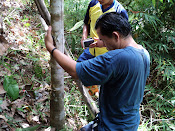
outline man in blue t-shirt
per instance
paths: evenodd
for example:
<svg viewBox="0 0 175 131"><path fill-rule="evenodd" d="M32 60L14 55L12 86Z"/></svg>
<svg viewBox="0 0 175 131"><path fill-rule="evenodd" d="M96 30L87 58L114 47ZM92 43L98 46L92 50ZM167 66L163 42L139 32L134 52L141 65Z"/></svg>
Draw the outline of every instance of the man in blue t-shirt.
<svg viewBox="0 0 175 131"><path fill-rule="evenodd" d="M51 35L51 26L48 30L45 39L46 48L56 60L62 67L66 71L75 78L79 78L85 86L95 85L101 85L100 89L99 104L100 111L98 115L98 120L97 124L92 122L80 130L86 130L113 131L123 130L126 131L136 131L139 125L140 120L139 111L139 107L143 97L146 80L149 74L150 68L150 62L149 53L142 46L137 44L134 40L131 35L131 29L130 25L126 19L121 15L114 12L103 14L99 19L98 19L95 26L99 39L103 41L103 44L96 46L100 47L104 46L110 51L87 61L80 62L80 63L73 60L67 56L62 53L53 46L53 41Z"/></svg>
<svg viewBox="0 0 175 131"><path fill-rule="evenodd" d="M77 61L78 62L82 62L82 61L90 59L102 54L106 53L108 50L105 48L107 47L102 47L92 46L101 42L98 38L98 35L94 27L97 20L100 16L106 13L112 12L116 12L120 14L127 19L128 19L128 15L127 12L121 4L116 0L91 0L91 1L88 6L88 7L84 20L83 32L81 42L81 44L84 49L83 53L80 55ZM95 42L93 43L89 46L91 48L86 48L86 50L83 46L83 41L88 38L89 35ZM97 85L92 85L94 86L89 86L85 88L89 88L89 94L92 95L96 94L95 97L98 93L99 91Z"/></svg>

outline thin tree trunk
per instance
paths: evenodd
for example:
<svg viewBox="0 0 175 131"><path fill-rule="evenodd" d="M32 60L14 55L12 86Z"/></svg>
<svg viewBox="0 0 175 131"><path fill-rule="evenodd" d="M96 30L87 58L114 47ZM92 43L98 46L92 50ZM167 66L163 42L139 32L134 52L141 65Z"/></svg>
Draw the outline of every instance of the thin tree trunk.
<svg viewBox="0 0 175 131"><path fill-rule="evenodd" d="M50 102L50 124L53 128L54 127L59 130L63 128L64 128L65 121L64 102L64 71L58 63L57 65L57 63L53 57L51 57L50 66L51 64L51 89L52 87ZM62 52L64 52L64 22L63 18L64 12L64 5L63 0L51 0L50 3L51 11L50 9L51 18L52 34L54 38L56 48Z"/></svg>
<svg viewBox="0 0 175 131"><path fill-rule="evenodd" d="M83 99L87 106L93 118L94 117L96 116L96 115L99 111L95 103L92 99L88 92L79 80L76 80L76 82L83 97ZM45 21L45 24L44 22L41 18L41 21L45 29L47 29L46 24L48 25L52 25L50 23L50 15L43 1L44 0L35 0L35 5L36 3L39 12L42 17ZM70 55L66 49L65 47L64 50L65 54L69 56L70 58Z"/></svg>

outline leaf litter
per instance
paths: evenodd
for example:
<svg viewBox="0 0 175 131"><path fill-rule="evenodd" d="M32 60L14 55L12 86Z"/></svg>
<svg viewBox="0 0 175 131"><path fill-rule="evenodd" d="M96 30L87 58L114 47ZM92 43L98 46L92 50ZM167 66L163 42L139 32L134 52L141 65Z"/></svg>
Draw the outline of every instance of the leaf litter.
<svg viewBox="0 0 175 131"><path fill-rule="evenodd" d="M24 128L31 130L52 130L49 126L50 108L49 100L50 86L46 83L50 83L50 75L49 60L50 56L43 45L37 45L42 43L44 39L44 34L40 35L37 32L41 33L42 27L39 20L33 11L29 9L29 7L23 5L20 0L13 0L9 1L1 0L0 6L1 10L0 11L1 15L0 17L3 33L0 34L0 86L0 130L8 131L13 130ZM83 125L87 124L87 121L78 116L78 112L73 110L75 110L73 105L71 108L72 101L78 101L73 91L72 94L70 88L76 84L71 80L66 82L65 91L67 92L69 91L73 97L69 95L67 97L71 100L65 105L71 105L65 107L66 119L66 126L72 130L77 130ZM17 81L19 88L19 97L13 101L7 94L3 87L4 80L4 76L12 76ZM84 117L88 116L87 112L83 112L82 115ZM76 93L80 99L80 93ZM28 4L33 7L30 2ZM83 109L87 107L82 106ZM73 114L72 116L69 114Z"/></svg>

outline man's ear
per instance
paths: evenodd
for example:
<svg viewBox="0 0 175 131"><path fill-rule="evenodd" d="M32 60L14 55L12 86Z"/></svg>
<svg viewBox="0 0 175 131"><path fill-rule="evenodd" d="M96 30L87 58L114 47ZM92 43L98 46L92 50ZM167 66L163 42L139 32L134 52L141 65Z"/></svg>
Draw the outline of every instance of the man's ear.
<svg viewBox="0 0 175 131"><path fill-rule="evenodd" d="M120 36L119 37L119 33L115 31L112 33L112 34L114 38L118 41Z"/></svg>

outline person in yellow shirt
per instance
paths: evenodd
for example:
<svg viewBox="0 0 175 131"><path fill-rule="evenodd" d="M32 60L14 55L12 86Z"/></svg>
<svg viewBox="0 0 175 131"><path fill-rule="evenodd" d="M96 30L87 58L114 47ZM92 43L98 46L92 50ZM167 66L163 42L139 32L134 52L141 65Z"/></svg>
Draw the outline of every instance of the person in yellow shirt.
<svg viewBox="0 0 175 131"><path fill-rule="evenodd" d="M107 51L106 47L102 47L99 45L103 44L103 42L99 40L99 38L95 29L95 24L98 18L102 15L109 12L116 12L120 14L125 18L128 20L128 16L127 12L121 4L116 0L92 0L89 4L84 20L83 33L83 35L81 41L82 48L84 49L83 53L80 55L77 61L78 62L82 62L82 61L90 59L102 54L106 53ZM89 46L90 47L85 49L83 45L83 41L88 38L89 35L93 40L94 38L94 43L93 43ZM98 87L99 86L95 85L87 88L91 89L89 91L90 95L94 95L97 92L99 92Z"/></svg>

